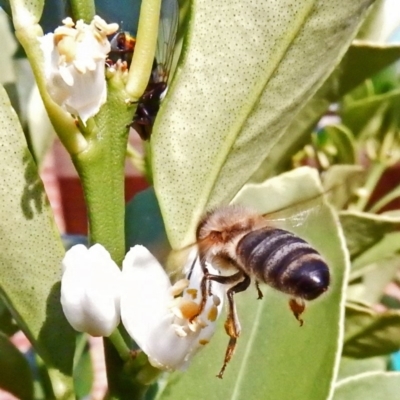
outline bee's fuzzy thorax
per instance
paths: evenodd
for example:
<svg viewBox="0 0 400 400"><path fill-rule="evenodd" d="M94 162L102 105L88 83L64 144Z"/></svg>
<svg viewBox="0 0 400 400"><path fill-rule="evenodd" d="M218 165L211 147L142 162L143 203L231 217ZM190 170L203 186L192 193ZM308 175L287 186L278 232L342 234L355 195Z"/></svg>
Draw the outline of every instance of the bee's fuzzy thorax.
<svg viewBox="0 0 400 400"><path fill-rule="evenodd" d="M213 233L220 233L222 242L226 242L230 240L231 236L245 233L258 227L263 224L263 218L256 212L243 206L237 205L231 205L218 208L210 211L206 213L199 223L196 234L199 241L203 240L208 237Z"/></svg>

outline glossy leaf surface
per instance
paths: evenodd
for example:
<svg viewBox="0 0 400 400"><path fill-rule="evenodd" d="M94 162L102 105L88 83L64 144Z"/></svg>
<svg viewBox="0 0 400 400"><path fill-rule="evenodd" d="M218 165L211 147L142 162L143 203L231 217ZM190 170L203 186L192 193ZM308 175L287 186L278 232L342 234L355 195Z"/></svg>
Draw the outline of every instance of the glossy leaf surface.
<svg viewBox="0 0 400 400"><path fill-rule="evenodd" d="M339 382L334 393L333 400L354 400L356 399L371 400L383 399L388 400L398 400L400 383L400 373L391 373L377 372L375 373L367 373L358 375Z"/></svg>
<svg viewBox="0 0 400 400"><path fill-rule="evenodd" d="M172 248L179 248L193 242L196 223L206 208L229 202L260 165L297 113L332 71L334 66L348 48L372 0L349 1L345 0L292 0L265 2L246 0L234 3L228 0L214 1L193 2L188 34L184 45L181 60L168 93L169 101L164 103L156 122L152 138L152 157L155 187Z"/></svg>
<svg viewBox="0 0 400 400"><path fill-rule="evenodd" d="M400 348L400 312L390 310L380 313L376 312L371 308L361 304L350 303L346 305L346 317L344 341L343 355L350 357L361 358L366 358L381 355L388 355L392 352L394 352Z"/></svg>
<svg viewBox="0 0 400 400"><path fill-rule="evenodd" d="M353 211L344 211L340 213L340 219L345 235L348 248L353 259L365 251L371 248L375 244L382 240L385 235L396 230L400 227L400 218Z"/></svg>
<svg viewBox="0 0 400 400"><path fill-rule="evenodd" d="M0 197L0 216L2 237L2 256L0 262L0 293L12 311L13 315L40 355L49 365L58 369L64 374L70 375L75 341L74 332L66 320L62 311L60 301L60 281L61 271L60 262L64 252L42 183L31 155L28 150L24 136L16 115L11 107L4 90L0 88L0 171L2 178Z"/></svg>

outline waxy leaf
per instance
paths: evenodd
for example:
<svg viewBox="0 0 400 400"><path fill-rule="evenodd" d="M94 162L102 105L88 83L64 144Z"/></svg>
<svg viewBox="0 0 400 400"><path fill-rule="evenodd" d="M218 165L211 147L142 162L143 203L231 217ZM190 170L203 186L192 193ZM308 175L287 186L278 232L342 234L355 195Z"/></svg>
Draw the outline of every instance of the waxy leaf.
<svg viewBox="0 0 400 400"><path fill-rule="evenodd" d="M330 105L337 102L347 93L355 88L365 80L400 57L400 46L387 44L380 42L354 40L340 63L321 87L303 107L294 120L275 144L257 173L257 181L261 180L282 172L290 165L292 155L309 142L309 136L322 116L326 113Z"/></svg>
<svg viewBox="0 0 400 400"><path fill-rule="evenodd" d="M37 168L29 151L17 117L9 102L4 89L0 87L0 173L2 177L0 193L0 226L2 234L0 268L0 293L21 328L31 341L38 353L49 366L58 369L64 376L64 384L71 384L66 375L71 375L75 340L73 330L66 320L62 311L60 301L60 292L61 262L64 252L41 180L38 175Z"/></svg>
<svg viewBox="0 0 400 400"><path fill-rule="evenodd" d="M23 355L10 341L6 336L0 333L0 389L10 392L19 398L26 400L33 399L33 379L27 359Z"/></svg>
<svg viewBox="0 0 400 400"><path fill-rule="evenodd" d="M195 226L205 209L230 201L237 192L257 169L298 112L328 76L349 46L372 0L286 0L277 2L250 0L235 2L224 0L216 2L208 0L192 3L192 15L181 58L168 94L169 100L162 107L154 128L151 145L155 189L166 226L167 233L173 248L179 248L194 241Z"/></svg>
<svg viewBox="0 0 400 400"><path fill-rule="evenodd" d="M361 374L341 381L337 383L333 398L333 400L354 400L358 399L367 400L375 400L379 399L392 400L398 400L399 396L400 378L400 373L378 372L372 372L370 373Z"/></svg>
<svg viewBox="0 0 400 400"><path fill-rule="evenodd" d="M347 246L349 250L351 257L354 258L370 248L381 240L386 234L399 229L400 225L400 218L355 211L342 211L340 214L340 221L342 225L346 239Z"/></svg>
<svg viewBox="0 0 400 400"><path fill-rule="evenodd" d="M361 359L357 359L346 357L342 357L340 363L338 375L338 380L340 380L356 375L367 372L375 371L379 371L383 372L387 370L389 359L388 357L380 356L368 358Z"/></svg>
<svg viewBox="0 0 400 400"><path fill-rule="evenodd" d="M346 308L345 329L343 355L356 358L366 358L381 355L387 355L400 349L400 312L390 310L380 313L365 305L354 303L347 303Z"/></svg>

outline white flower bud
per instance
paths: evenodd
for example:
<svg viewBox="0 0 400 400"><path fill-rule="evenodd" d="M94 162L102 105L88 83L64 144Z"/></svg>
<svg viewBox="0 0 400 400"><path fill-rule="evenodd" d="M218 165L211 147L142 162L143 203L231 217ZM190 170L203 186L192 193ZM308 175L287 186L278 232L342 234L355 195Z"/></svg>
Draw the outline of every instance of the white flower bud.
<svg viewBox="0 0 400 400"><path fill-rule="evenodd" d="M75 116L79 117L84 123L98 112L101 106L105 103L107 95L105 76L105 60L110 50L110 44L106 36L115 32L118 28L118 24L108 24L96 15L90 25L86 24L80 19L75 26L71 18L67 18L63 21L64 25L57 28L54 33L50 33L39 39L44 56L44 69L47 82L47 90L54 101Z"/></svg>
<svg viewBox="0 0 400 400"><path fill-rule="evenodd" d="M120 301L121 271L111 257L107 250L101 244L96 244L89 249L82 245L76 245L67 251L62 262L63 274L61 282L61 303L66 318L75 330L88 333L93 336L108 336L113 332L120 322Z"/></svg>

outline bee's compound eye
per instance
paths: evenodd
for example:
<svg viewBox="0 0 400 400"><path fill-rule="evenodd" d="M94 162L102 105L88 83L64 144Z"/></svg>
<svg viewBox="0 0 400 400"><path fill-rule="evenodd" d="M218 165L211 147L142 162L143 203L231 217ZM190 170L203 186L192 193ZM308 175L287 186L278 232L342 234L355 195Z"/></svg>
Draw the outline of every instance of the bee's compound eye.
<svg viewBox="0 0 400 400"><path fill-rule="evenodd" d="M293 270L289 280L293 281L295 289L295 295L306 300L311 300L315 299L325 292L328 289L330 281L330 273L326 263L321 260L310 260L302 265L294 271Z"/></svg>

